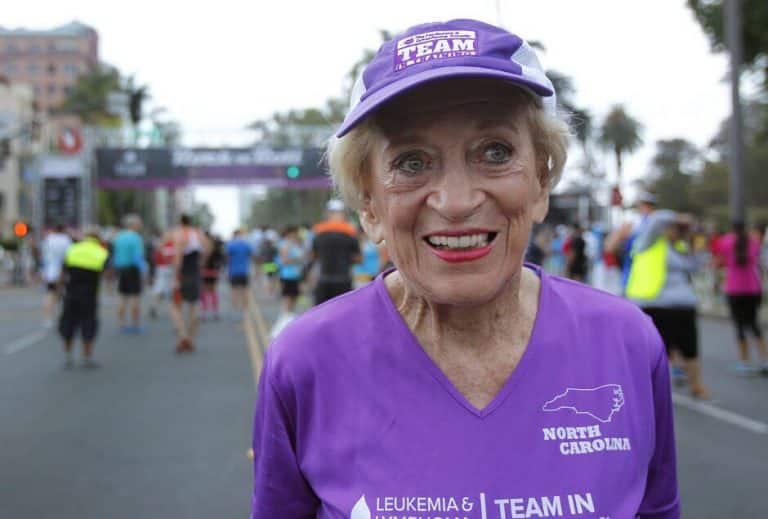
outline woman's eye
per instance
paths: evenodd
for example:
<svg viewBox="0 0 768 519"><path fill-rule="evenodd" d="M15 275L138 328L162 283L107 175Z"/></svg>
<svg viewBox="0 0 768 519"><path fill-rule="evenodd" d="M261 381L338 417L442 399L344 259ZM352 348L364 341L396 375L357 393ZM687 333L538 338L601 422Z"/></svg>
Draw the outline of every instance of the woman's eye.
<svg viewBox="0 0 768 519"><path fill-rule="evenodd" d="M429 167L429 160L421 154L415 153L410 153L398 157L393 163L394 168L400 172L413 175L421 172Z"/></svg>
<svg viewBox="0 0 768 519"><path fill-rule="evenodd" d="M498 164L506 162L510 158L511 154L510 148L500 143L492 143L484 148L482 151L482 159L487 162Z"/></svg>

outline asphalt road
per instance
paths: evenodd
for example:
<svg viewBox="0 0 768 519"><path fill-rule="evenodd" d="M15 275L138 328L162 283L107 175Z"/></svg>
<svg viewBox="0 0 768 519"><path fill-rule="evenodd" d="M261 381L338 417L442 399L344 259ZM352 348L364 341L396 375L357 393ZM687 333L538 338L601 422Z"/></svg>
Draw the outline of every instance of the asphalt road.
<svg viewBox="0 0 768 519"><path fill-rule="evenodd" d="M96 349L100 370L64 369L59 343L54 334L41 331L38 290L0 290L0 518L16 519L228 518L247 517L251 476L248 452L255 383L243 325L227 320L202 324L198 352L181 358L173 354L172 329L165 318L150 322L142 335L120 335L114 319L114 300L110 298L102 305L103 327ZM722 319L702 319L700 327L705 379L713 394L713 402L702 404L687 399L684 388L676 388L676 426L680 485L685 518L768 518L768 377L741 378L728 369L735 355L731 326ZM274 300L259 299L267 321L274 320L278 309Z"/></svg>

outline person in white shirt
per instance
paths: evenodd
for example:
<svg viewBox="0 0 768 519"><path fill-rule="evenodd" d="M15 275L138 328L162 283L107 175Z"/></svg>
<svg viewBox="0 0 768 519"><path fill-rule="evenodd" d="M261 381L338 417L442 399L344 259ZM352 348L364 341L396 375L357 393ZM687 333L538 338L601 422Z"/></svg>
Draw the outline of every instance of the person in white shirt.
<svg viewBox="0 0 768 519"><path fill-rule="evenodd" d="M42 243L42 278L46 287L46 291L43 304L43 326L49 329L53 323L53 312L60 295L62 268L66 254L67 249L71 246L72 242L71 238L64 232L64 226L61 224L57 224L52 231L45 238Z"/></svg>

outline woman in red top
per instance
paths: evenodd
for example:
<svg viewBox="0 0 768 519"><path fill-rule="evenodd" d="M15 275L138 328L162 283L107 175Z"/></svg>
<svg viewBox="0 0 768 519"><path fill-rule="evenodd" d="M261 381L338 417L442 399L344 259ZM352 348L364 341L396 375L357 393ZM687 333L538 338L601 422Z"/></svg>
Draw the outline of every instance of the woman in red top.
<svg viewBox="0 0 768 519"><path fill-rule="evenodd" d="M768 374L768 352L758 320L758 311L762 298L762 290L760 274L760 242L753 236L749 236L743 222L735 222L732 232L719 238L715 247L718 260L725 269L725 278L722 291L727 295L732 319L737 332L740 362L735 366L738 371L744 373L755 372L756 368L750 365L750 357L746 331L751 331L760 357L762 371Z"/></svg>
<svg viewBox="0 0 768 519"><path fill-rule="evenodd" d="M153 297L150 308L150 317L157 318L157 306L161 300L170 297L172 291L173 279L173 261L175 253L175 246L172 234L166 231L158 244L156 242L153 254L153 261L155 265L155 274L152 289L152 293Z"/></svg>

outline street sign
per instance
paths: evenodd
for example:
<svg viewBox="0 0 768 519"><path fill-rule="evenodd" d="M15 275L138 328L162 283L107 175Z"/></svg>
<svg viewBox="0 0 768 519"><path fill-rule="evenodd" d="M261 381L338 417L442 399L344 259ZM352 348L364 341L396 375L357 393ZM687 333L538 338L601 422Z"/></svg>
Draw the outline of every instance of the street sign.
<svg viewBox="0 0 768 519"><path fill-rule="evenodd" d="M82 137L80 132L78 129L70 127L64 127L60 129L57 141L57 146L59 151L69 155L73 155L79 153L82 148Z"/></svg>

